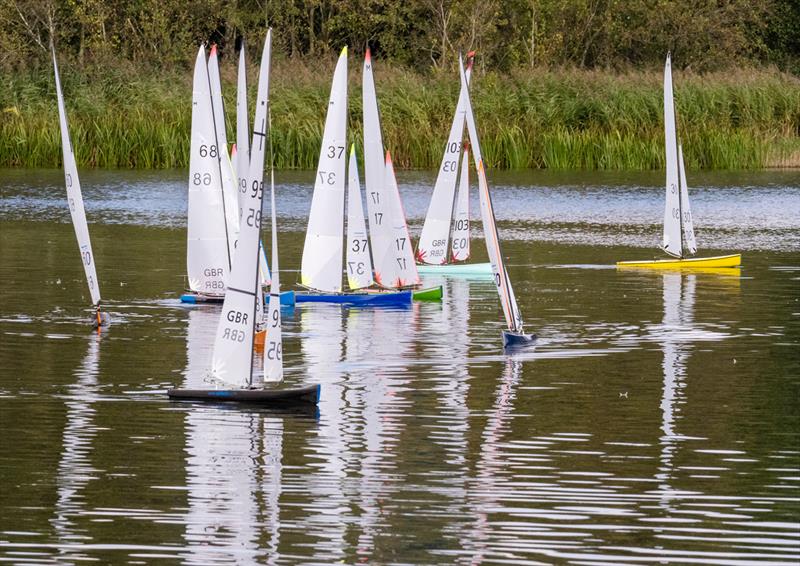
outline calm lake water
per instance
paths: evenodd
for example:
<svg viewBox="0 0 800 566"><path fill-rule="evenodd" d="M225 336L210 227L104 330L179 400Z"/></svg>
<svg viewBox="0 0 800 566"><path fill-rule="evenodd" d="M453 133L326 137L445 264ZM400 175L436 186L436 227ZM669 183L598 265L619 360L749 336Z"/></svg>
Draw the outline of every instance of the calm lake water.
<svg viewBox="0 0 800 566"><path fill-rule="evenodd" d="M283 312L286 382L323 384L319 411L285 412L168 402L164 390L171 385L201 385L209 365L219 306L181 306L185 269L186 172L81 171L101 290L114 324L100 335L88 331L88 295L69 219L61 171L0 170L0 480L0 561L23 563L188 563L619 564L623 563L798 564L800 553L800 172L690 173L698 245L704 255L742 251L743 269L727 274L617 271L614 261L656 256L663 206L662 173L605 173L489 172L505 253L527 328L540 336L534 350L503 356L499 300L490 281L444 280L446 300L401 310L364 310L305 304ZM297 279L313 171L277 175L282 281L290 289ZM428 172L400 172L401 189L414 236L420 229L434 176ZM476 260L486 257L482 240L475 239Z"/></svg>

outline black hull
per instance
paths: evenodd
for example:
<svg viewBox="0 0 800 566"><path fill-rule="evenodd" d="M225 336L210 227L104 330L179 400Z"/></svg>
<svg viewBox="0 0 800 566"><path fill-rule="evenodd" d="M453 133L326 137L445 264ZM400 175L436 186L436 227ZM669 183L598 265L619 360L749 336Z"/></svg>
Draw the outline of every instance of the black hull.
<svg viewBox="0 0 800 566"><path fill-rule="evenodd" d="M167 393L170 399L213 402L236 402L265 405L318 404L320 393L320 384L305 387L292 389L170 389Z"/></svg>
<svg viewBox="0 0 800 566"><path fill-rule="evenodd" d="M504 330L502 331L503 345L504 349L512 349L525 347L533 344L536 339L536 334L528 334Z"/></svg>

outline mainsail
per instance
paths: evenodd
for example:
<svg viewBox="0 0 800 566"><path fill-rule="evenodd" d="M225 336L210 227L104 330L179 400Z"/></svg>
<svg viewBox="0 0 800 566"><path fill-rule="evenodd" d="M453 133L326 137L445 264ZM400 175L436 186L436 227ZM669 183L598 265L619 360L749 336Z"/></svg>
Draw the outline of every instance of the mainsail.
<svg viewBox="0 0 800 566"><path fill-rule="evenodd" d="M260 227L262 218L264 157L268 133L269 91L269 68L271 52L271 30L268 30L264 46L259 79L250 163L245 185L248 190L244 196L242 220L236 257L229 279L215 341L211 375L221 381L240 386L252 385L253 338L256 321Z"/></svg>
<svg viewBox="0 0 800 566"><path fill-rule="evenodd" d="M522 332L523 323L510 280L504 265L494 213L479 142L475 121L469 96L463 62L459 60L462 86L461 95L464 101L468 131L477 171L481 213L484 234L495 283L499 293L504 314L509 330L516 332Z"/></svg>
<svg viewBox="0 0 800 566"><path fill-rule="evenodd" d="M62 146L63 163L67 196L72 222L74 228L89 289L93 306L98 306L101 299L99 286L84 207L75 157L69 134L66 112L57 63L55 49L51 46L53 59Z"/></svg>
<svg viewBox="0 0 800 566"><path fill-rule="evenodd" d="M448 240L450 233L453 206L459 170L458 164L462 156L462 144L465 115L465 111L460 94L457 104L443 156L418 244L416 258L422 263L438 265L447 263ZM470 58L467 65L467 83L471 73L472 59ZM462 161L468 162L466 155ZM461 256L458 260L467 259Z"/></svg>
<svg viewBox="0 0 800 566"><path fill-rule="evenodd" d="M381 286L394 288L419 283L419 277L417 272L404 214L389 153L384 155L379 114L370 53L367 48L363 72L363 116L365 184L371 246L375 273L375 281Z"/></svg>
<svg viewBox="0 0 800 566"><path fill-rule="evenodd" d="M324 292L340 292L342 287L345 181L347 102L347 47L343 47L337 63L332 84L308 223L301 264L301 284L307 287Z"/></svg>
<svg viewBox="0 0 800 566"><path fill-rule="evenodd" d="M222 186L223 204L227 228L226 233L230 256L232 261L236 247L236 240L238 236L240 215L238 183L228 151L228 147L224 107L217 51L217 47L213 44L208 60L208 70L217 146L219 150L217 152Z"/></svg>
<svg viewBox="0 0 800 566"><path fill-rule="evenodd" d="M682 257L682 250L683 246L681 228L680 180L678 158L678 146L674 105L670 54L668 53L664 73L664 116L666 159L666 195L662 245L665 252L676 257Z"/></svg>
<svg viewBox="0 0 800 566"><path fill-rule="evenodd" d="M215 294L224 293L231 260L228 243L218 156L218 144L215 130L209 79L204 47L200 46L194 68L189 174L187 242L187 270L190 289L196 292Z"/></svg>

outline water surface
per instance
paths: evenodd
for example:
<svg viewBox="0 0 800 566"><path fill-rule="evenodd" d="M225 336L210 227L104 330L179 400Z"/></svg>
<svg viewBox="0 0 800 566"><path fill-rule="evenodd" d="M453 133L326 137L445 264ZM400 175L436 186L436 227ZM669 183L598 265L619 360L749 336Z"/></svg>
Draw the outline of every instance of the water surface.
<svg viewBox="0 0 800 566"><path fill-rule="evenodd" d="M168 402L163 392L171 385L203 385L220 307L184 306L176 300L185 283L185 172L82 171L82 181L104 303L115 321L101 336L86 330L88 296L67 211L61 171L2 170L0 174L0 271L4 285L0 307L0 478L0 560L21 563L73 563L86 560L120 563L415 563L618 564L623 563L796 564L800 558L800 173L782 172L692 174L692 202L702 254L743 251L742 271L681 274L615 270L614 261L656 256L663 206L660 174L492 173L490 179L511 276L528 328L540 336L535 350L504 356L500 347L501 310L490 281L446 280L443 303L415 303L411 309L377 310L306 304L283 312L286 383L322 383L319 411L281 412ZM278 191L282 281L289 288L296 282L313 172L280 173ZM405 172L399 180L413 235L419 232L433 180L429 172ZM481 240L474 240L475 259L485 258Z"/></svg>

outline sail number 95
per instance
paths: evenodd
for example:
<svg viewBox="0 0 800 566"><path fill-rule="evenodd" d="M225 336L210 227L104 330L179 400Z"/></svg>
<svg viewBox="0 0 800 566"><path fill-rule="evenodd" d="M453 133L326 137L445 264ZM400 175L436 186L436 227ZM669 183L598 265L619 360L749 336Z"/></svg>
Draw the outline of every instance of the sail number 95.
<svg viewBox="0 0 800 566"><path fill-rule="evenodd" d="M249 213L246 219L246 222L248 226L260 228L261 222L261 211L252 208L248 208Z"/></svg>

